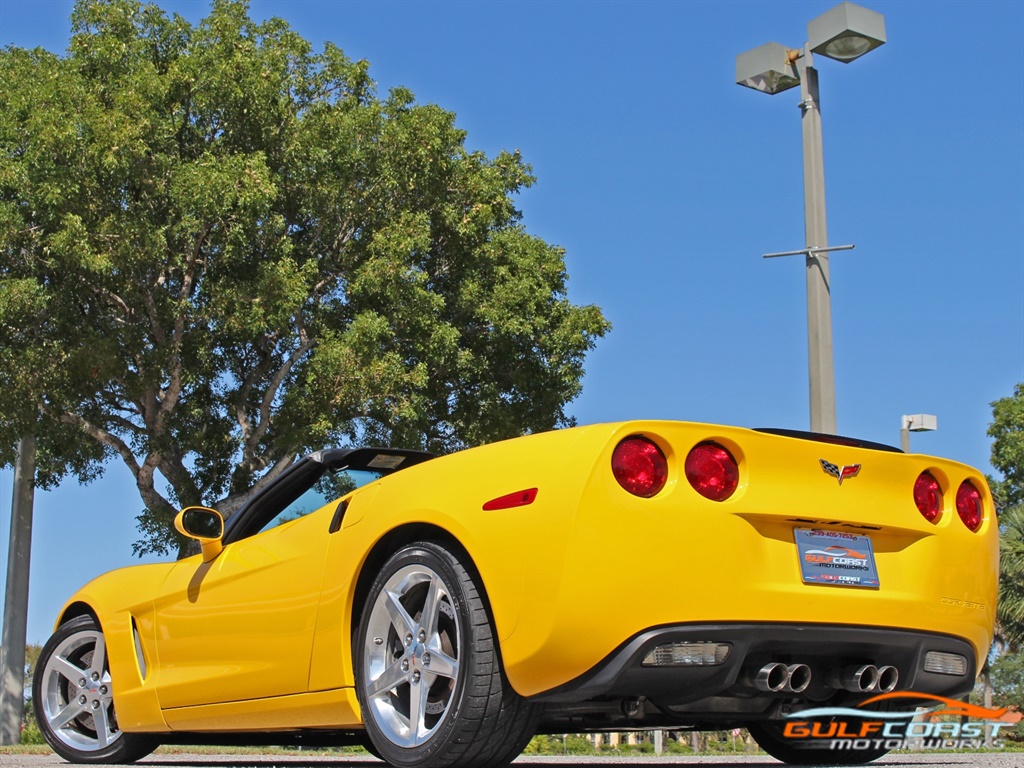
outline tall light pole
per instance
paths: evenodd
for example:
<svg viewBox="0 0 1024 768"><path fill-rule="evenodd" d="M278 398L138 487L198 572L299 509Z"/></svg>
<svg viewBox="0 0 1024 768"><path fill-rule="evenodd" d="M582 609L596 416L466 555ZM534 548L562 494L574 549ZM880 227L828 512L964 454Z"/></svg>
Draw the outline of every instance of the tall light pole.
<svg viewBox="0 0 1024 768"><path fill-rule="evenodd" d="M776 43L769 43L739 55L736 60L736 80L738 84L769 94L775 94L799 85L801 90L804 179L805 249L770 256L803 254L805 258L807 293L810 406L810 427L813 432L836 433L835 397L828 252L840 248L829 248L827 242L822 134L817 71L812 63L814 53L846 63L856 59L885 42L884 16L849 2L844 2L808 23L808 40L800 50L790 49Z"/></svg>
<svg viewBox="0 0 1024 768"><path fill-rule="evenodd" d="M13 482L14 492L12 508L11 530L0 655L0 745L14 745L20 743L24 704L26 637L32 521L36 464L36 441L34 436L28 434L19 441Z"/></svg>

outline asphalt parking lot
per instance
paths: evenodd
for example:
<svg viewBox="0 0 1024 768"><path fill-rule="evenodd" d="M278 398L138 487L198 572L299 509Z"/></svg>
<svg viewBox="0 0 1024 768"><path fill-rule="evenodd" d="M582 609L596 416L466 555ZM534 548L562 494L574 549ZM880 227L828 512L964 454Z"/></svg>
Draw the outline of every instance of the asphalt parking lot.
<svg viewBox="0 0 1024 768"><path fill-rule="evenodd" d="M255 755L182 753L152 755L136 764L142 767L193 768L200 766L211 768L252 768L267 766L286 768L366 768L384 765L379 761L369 757L339 757L328 755ZM633 758L522 756L512 765L539 768L562 768L575 765L600 765L606 768L639 765L665 766L688 765L711 765L720 768L742 768L746 766L783 765L768 756L746 756L739 759L729 756L686 756L634 757ZM953 753L935 754L923 753L888 756L869 764L878 768L900 768L904 766L958 768L1024 768L1024 752L992 752L988 753ZM53 754L0 754L0 768L46 768L69 765Z"/></svg>

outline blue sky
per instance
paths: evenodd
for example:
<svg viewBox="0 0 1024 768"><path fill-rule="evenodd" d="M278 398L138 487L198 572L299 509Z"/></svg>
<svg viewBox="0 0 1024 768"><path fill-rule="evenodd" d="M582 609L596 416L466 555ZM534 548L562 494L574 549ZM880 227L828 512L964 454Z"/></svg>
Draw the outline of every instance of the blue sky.
<svg viewBox="0 0 1024 768"><path fill-rule="evenodd" d="M355 59L367 58L381 94L398 84L411 88L419 101L453 110L472 150L520 149L539 179L519 200L527 230L566 249L572 301L599 304L615 327L589 356L583 394L570 408L580 423L647 417L804 429L809 427L805 282L802 258L763 260L760 255L804 246L799 90L770 97L733 84L735 55L769 41L797 48L806 41L806 23L835 5L834 0L790 2L332 2L328 0L257 0L250 5L253 18L282 17L317 47L330 40ZM897 445L901 414L936 414L939 431L913 435L912 450L953 458L988 470L990 401L1009 395L1024 374L1024 4L1015 0L930 2L867 0L864 5L885 15L888 43L849 66L817 57L821 93L830 244L857 244L831 258L838 432ZM134 518L142 506L126 468L112 463L103 479L81 489L74 482L36 496L28 640L42 643L64 598L103 570L133 563ZM64 51L68 43L71 0L0 0L0 44ZM0 558L7 559L12 477L0 471ZM198 23L210 6L200 0L157 3Z"/></svg>

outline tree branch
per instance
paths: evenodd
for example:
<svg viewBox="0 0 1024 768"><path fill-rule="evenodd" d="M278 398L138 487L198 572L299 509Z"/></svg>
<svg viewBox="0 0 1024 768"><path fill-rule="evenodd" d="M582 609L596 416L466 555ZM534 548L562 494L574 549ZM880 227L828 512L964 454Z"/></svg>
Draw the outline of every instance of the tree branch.
<svg viewBox="0 0 1024 768"><path fill-rule="evenodd" d="M166 451L156 454L158 462L157 467L173 488L178 501L183 507L195 504L200 504L204 501L202 492L197 485L194 478L185 467L182 458L177 451L171 452Z"/></svg>
<svg viewBox="0 0 1024 768"><path fill-rule="evenodd" d="M256 427L244 442L243 449L243 463L250 468L254 466L256 449L271 424L271 408L283 383L290 372L303 356L312 348L313 344L307 333L301 312L297 312L295 318L296 329L299 340L298 345L274 374L263 396L259 410L259 419Z"/></svg>
<svg viewBox="0 0 1024 768"><path fill-rule="evenodd" d="M209 223L204 225L197 236L194 247L187 261L178 298L179 310L175 319L173 335L173 343L169 365L169 382L160 402L160 415L166 419L177 405L183 388L183 376L184 366L181 355L181 348L185 330L188 302L192 295L196 280L197 265L203 262L202 253L207 236L213 225Z"/></svg>
<svg viewBox="0 0 1024 768"><path fill-rule="evenodd" d="M144 300L148 317L150 322L150 330L153 336L154 346L161 346L167 341L160 321L158 312L153 294L153 290L160 289L165 284L166 278L166 274L161 274L154 285L150 290L144 291Z"/></svg>
<svg viewBox="0 0 1024 768"><path fill-rule="evenodd" d="M238 391L234 409L236 420L242 430L243 445L247 442L253 431L252 423L247 413L246 408L250 393L258 381L262 379L270 371L273 361L272 354L267 352L253 368L246 377ZM271 347L277 342L274 338Z"/></svg>
<svg viewBox="0 0 1024 768"><path fill-rule="evenodd" d="M238 509L272 480L277 477L294 462L294 456L287 456L276 461L269 471L260 478L245 492L226 497L218 502L217 509L227 518L234 514Z"/></svg>
<svg viewBox="0 0 1024 768"><path fill-rule="evenodd" d="M138 480L140 469L134 454L128 445L115 435L93 424L77 414L65 412L59 415L61 422L77 426L99 443L111 448L119 454L134 476Z"/></svg>
<svg viewBox="0 0 1024 768"><path fill-rule="evenodd" d="M126 318L132 317L132 310L124 300L120 296L105 288L97 288L93 291L97 296L106 299L116 306L119 310L121 315Z"/></svg>
<svg viewBox="0 0 1024 768"><path fill-rule="evenodd" d="M152 512L173 515L178 511L166 498L155 489L155 471L161 458L159 453L151 453L145 459L136 476L136 485L146 506Z"/></svg>

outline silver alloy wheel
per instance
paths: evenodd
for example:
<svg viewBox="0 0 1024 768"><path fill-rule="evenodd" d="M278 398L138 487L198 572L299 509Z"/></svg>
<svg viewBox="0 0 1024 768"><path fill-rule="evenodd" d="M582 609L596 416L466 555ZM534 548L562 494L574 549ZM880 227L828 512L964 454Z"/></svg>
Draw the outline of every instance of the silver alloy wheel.
<svg viewBox="0 0 1024 768"><path fill-rule="evenodd" d="M405 565L390 576L376 596L367 625L364 643L363 668L364 694L374 721L384 736L396 746L409 748L421 745L431 737L443 721L451 706L459 672L459 650L463 632L458 612L452 602L451 591L434 569L422 564Z"/></svg>
<svg viewBox="0 0 1024 768"><path fill-rule="evenodd" d="M41 678L41 688L36 695L41 695L41 709L47 723L54 736L69 747L85 752L93 752L108 748L122 736L114 716L112 681L107 667L105 643L103 633L95 629L82 629L64 639L46 659Z"/></svg>

